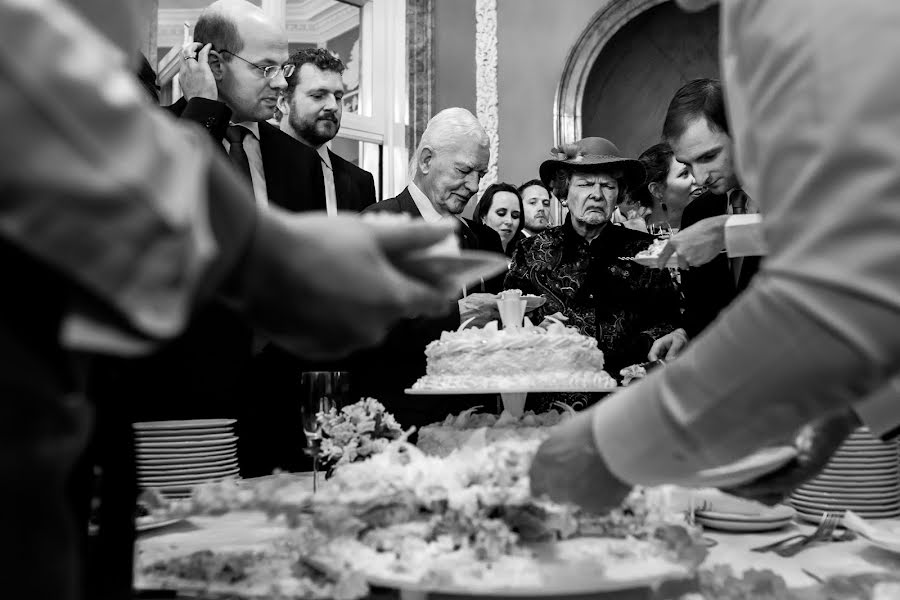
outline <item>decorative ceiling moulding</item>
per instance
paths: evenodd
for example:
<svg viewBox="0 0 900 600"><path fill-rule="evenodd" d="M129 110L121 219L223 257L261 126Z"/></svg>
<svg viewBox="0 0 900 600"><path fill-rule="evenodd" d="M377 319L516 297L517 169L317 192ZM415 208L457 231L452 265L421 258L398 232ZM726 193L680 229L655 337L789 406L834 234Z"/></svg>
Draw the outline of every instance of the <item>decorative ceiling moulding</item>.
<svg viewBox="0 0 900 600"><path fill-rule="evenodd" d="M497 0L476 0L476 113L489 138L490 146L490 159L487 172L481 181L481 191L498 180L497 169L499 154L499 136L498 83L497 69L498 55L497 20Z"/></svg>
<svg viewBox="0 0 900 600"><path fill-rule="evenodd" d="M568 55L554 101L554 137L557 145L576 141L582 137L582 115L581 111L583 95L592 67L606 45L621 28L642 13L669 0L604 0L601 7L595 14L590 23L573 46Z"/></svg>
<svg viewBox="0 0 900 600"><path fill-rule="evenodd" d="M310 11L293 4L287 5L285 29L290 43L303 43L322 44L360 25L360 8L336 3L323 10ZM159 9L158 46L163 48L182 44L184 23L188 23L192 28L203 9Z"/></svg>
<svg viewBox="0 0 900 600"><path fill-rule="evenodd" d="M434 0L407 0L406 14L408 93L409 124L406 131L406 145L410 157L414 156L415 149L428 122L433 115L433 105L435 90L434 65Z"/></svg>

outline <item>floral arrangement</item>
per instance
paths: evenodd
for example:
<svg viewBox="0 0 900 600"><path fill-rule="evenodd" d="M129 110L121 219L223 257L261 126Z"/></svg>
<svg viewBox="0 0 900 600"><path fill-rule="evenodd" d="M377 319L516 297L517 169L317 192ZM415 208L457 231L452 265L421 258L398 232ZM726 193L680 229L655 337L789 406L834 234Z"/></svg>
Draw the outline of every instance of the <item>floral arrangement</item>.
<svg viewBox="0 0 900 600"><path fill-rule="evenodd" d="M363 460L384 450L390 442L403 437L403 430L392 414L388 413L383 405L375 398L366 398L358 402L344 407L339 411L333 408L328 411L319 412L317 416L321 437L318 458L330 473L340 465Z"/></svg>

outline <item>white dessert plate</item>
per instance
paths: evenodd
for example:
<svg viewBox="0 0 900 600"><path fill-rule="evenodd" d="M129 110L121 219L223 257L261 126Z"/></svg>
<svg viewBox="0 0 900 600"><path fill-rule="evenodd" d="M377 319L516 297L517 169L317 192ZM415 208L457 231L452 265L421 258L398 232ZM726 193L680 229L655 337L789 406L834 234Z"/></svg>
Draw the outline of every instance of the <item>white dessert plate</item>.
<svg viewBox="0 0 900 600"><path fill-rule="evenodd" d="M845 495L856 496L860 495L887 494L895 493L900 497L900 486L896 482L893 484L879 485L847 484L824 484L806 483L797 490L817 493L832 493L840 495Z"/></svg>
<svg viewBox="0 0 900 600"><path fill-rule="evenodd" d="M658 256L646 256L640 257L637 256L633 257L622 257L626 260L629 260L645 267L654 268L658 268ZM679 268L677 254L673 254L666 263L665 268Z"/></svg>
<svg viewBox="0 0 900 600"><path fill-rule="evenodd" d="M488 307L497 308L497 302L500 298L499 294L477 293L473 293L466 296L463 301L473 309L479 309L483 307ZM526 301L526 313L546 304L546 298L542 296L532 295L522 295L521 299Z"/></svg>
<svg viewBox="0 0 900 600"><path fill-rule="evenodd" d="M836 511L858 508L881 511L885 511L900 510L900 501L896 500L878 501L868 502L838 499L800 497L795 493L791 498L791 504L796 507L801 507L806 509Z"/></svg>
<svg viewBox="0 0 900 600"><path fill-rule="evenodd" d="M831 486L871 486L880 487L894 485L898 482L898 477L892 474L882 475L870 475L849 473L847 474L834 474L829 472L821 474L811 481L817 484Z"/></svg>
<svg viewBox="0 0 900 600"><path fill-rule="evenodd" d="M133 424L134 430L182 429L185 429L232 426L236 423L236 419L199 419L197 420L175 420L163 421L137 422Z"/></svg>
<svg viewBox="0 0 900 600"><path fill-rule="evenodd" d="M414 253L396 261L403 270L429 281L451 281L460 287L469 285L483 279L488 279L509 269L509 259L505 255L497 253L477 250L461 250L459 255L432 255L425 253Z"/></svg>
<svg viewBox="0 0 900 600"><path fill-rule="evenodd" d="M753 507L754 513L746 512L737 512L717 511L715 506L710 510L698 510L694 513L696 518L700 518L721 521L756 523L788 521L794 517L795 511L792 507L782 504L772 507L768 507L760 504L759 508Z"/></svg>
<svg viewBox="0 0 900 600"><path fill-rule="evenodd" d="M736 532L759 532L770 531L783 528L791 524L793 520L793 510L790 518L773 521L737 521L725 519L716 519L705 516L695 515L695 521L700 524L712 529L723 531Z"/></svg>
<svg viewBox="0 0 900 600"><path fill-rule="evenodd" d="M170 464L143 464L139 466L138 471L142 474L150 474L156 472L175 472L208 470L225 468L237 465L237 457L227 457L229 458L213 460L203 463L190 463L182 464L178 463Z"/></svg>
<svg viewBox="0 0 900 600"><path fill-rule="evenodd" d="M152 487L155 485L179 485L199 483L200 482L217 480L237 475L239 474L239 469L233 468L208 475L202 475L190 474L169 476L149 477L138 477L138 483L143 487Z"/></svg>
<svg viewBox="0 0 900 600"><path fill-rule="evenodd" d="M739 485L776 470L797 456L797 449L791 446L783 446L763 449L740 460L730 464L702 471L689 481L680 482L681 484L696 487L706 487L725 488Z"/></svg>
<svg viewBox="0 0 900 600"><path fill-rule="evenodd" d="M213 451L202 453L196 453L188 454L184 453L152 452L138 452L136 459L139 467L146 464L166 465L167 464L208 464L212 461L217 460L222 460L226 458L235 458L237 454L236 448Z"/></svg>
<svg viewBox="0 0 900 600"><path fill-rule="evenodd" d="M135 437L138 440L144 440L151 441L163 437L195 436L202 435L236 435L232 428L223 427L221 428L197 429L147 430L137 431Z"/></svg>
<svg viewBox="0 0 900 600"><path fill-rule="evenodd" d="M140 517L136 520L135 527L138 532L143 532L167 527L184 521L184 518L169 518L159 519L151 517Z"/></svg>
<svg viewBox="0 0 900 600"><path fill-rule="evenodd" d="M159 442L137 441L135 446L139 449L156 450L168 449L178 451L193 449L199 451L206 448L217 448L221 449L236 446L236 438L232 437L224 440L191 440L179 441Z"/></svg>
<svg viewBox="0 0 900 600"><path fill-rule="evenodd" d="M139 437L135 440L137 444L166 444L186 442L226 441L236 440L237 436L230 431L225 433L203 434L175 435Z"/></svg>
<svg viewBox="0 0 900 600"><path fill-rule="evenodd" d="M220 481L227 478L225 477L216 477L214 478L206 478L189 481L166 483L159 484L155 483L151 484L141 484L140 487L147 489L157 489L163 491L183 491L188 492L192 491L195 486L209 482ZM233 476L229 478L237 478Z"/></svg>

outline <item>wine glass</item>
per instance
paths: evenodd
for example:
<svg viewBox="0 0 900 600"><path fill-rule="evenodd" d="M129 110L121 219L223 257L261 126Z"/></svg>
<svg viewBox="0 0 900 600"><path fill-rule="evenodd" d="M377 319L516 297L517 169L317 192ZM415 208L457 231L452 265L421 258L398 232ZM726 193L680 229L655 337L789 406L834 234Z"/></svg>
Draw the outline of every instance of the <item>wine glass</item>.
<svg viewBox="0 0 900 600"><path fill-rule="evenodd" d="M306 453L313 458L313 490L317 492L317 483L318 465L321 446L321 425L318 418L319 412L329 412L332 408L341 409L350 399L350 390L349 373L342 371L310 371L301 373L301 414L302 424L306 440Z"/></svg>

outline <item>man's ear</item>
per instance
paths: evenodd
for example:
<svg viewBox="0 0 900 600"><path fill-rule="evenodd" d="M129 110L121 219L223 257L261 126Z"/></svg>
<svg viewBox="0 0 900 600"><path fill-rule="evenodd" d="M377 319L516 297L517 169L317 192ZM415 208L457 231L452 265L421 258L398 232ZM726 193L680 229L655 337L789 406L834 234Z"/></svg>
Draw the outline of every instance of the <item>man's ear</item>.
<svg viewBox="0 0 900 600"><path fill-rule="evenodd" d="M420 150L418 157L418 173L427 174L435 157L434 151L430 146L425 146Z"/></svg>
<svg viewBox="0 0 900 600"><path fill-rule="evenodd" d="M208 61L209 67L216 81L220 83L224 77L225 66L223 61L219 52L212 50L209 52Z"/></svg>
<svg viewBox="0 0 900 600"><path fill-rule="evenodd" d="M283 117L287 117L290 113L290 103L284 93L283 93L278 96L276 105L278 110L280 111Z"/></svg>
<svg viewBox="0 0 900 600"><path fill-rule="evenodd" d="M653 197L658 200L662 200L665 189L664 184L657 182L651 182L648 186L648 190Z"/></svg>

